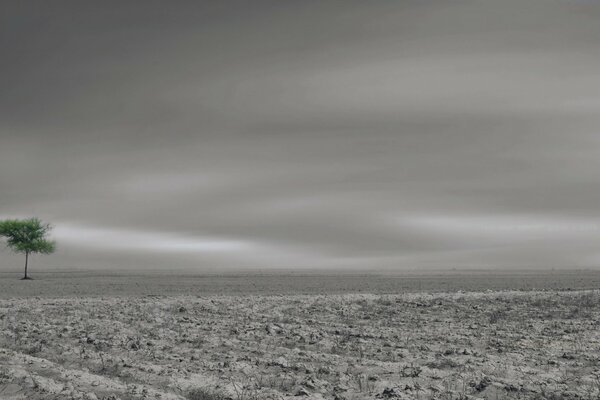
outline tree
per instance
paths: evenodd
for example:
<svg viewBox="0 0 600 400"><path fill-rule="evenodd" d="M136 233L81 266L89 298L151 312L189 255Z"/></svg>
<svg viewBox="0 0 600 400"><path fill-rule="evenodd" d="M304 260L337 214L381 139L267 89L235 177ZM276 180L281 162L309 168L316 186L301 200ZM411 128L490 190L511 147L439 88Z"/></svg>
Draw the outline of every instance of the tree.
<svg viewBox="0 0 600 400"><path fill-rule="evenodd" d="M47 254L54 252L55 248L55 242L47 240L47 235L52 228L49 224L45 224L37 218L30 218L21 220L15 219L0 221L0 237L6 237L7 245L13 252L25 254L25 270L23 280L32 279L27 276L28 261L29 255L34 253Z"/></svg>

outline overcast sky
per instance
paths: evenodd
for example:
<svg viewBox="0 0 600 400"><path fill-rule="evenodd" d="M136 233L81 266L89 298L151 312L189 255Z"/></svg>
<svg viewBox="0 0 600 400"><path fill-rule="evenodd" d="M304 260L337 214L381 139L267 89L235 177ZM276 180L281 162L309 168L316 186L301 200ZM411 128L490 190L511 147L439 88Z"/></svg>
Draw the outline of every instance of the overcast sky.
<svg viewBox="0 0 600 400"><path fill-rule="evenodd" d="M92 2L2 1L0 9L0 217L37 216L53 224L58 253L33 262L58 267L236 268L240 267L453 268L591 267L600 265L600 1L562 1L300 1L104 1ZM20 267L22 259L0 251L0 267Z"/></svg>

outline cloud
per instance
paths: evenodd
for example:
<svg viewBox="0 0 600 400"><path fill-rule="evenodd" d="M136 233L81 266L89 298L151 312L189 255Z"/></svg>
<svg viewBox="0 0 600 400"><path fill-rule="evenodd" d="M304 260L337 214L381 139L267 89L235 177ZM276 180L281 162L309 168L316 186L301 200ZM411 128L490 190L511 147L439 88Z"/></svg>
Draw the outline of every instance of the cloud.
<svg viewBox="0 0 600 400"><path fill-rule="evenodd" d="M600 222L582 218L572 218L548 217L532 215L491 215L487 216L475 215L464 215L460 216L448 215L415 215L402 218L399 221L401 226L406 226L416 229L428 230L450 235L477 235L500 236L515 240L520 240L522 235L559 235L582 233L600 233Z"/></svg>
<svg viewBox="0 0 600 400"><path fill-rule="evenodd" d="M384 264L399 267L478 265L505 267L543 266L553 263L593 265L600 196L597 173L600 166L597 129L600 56L596 54L600 9L589 2L466 2L322 3L226 3L195 2L173 6L151 1L142 8L120 2L91 5L78 2L33 9L14 2L0 12L0 49L7 60L0 68L0 214L37 216L54 223L62 251L54 257L54 265L78 263L82 266L168 264L192 266L359 266L367 269Z"/></svg>
<svg viewBox="0 0 600 400"><path fill-rule="evenodd" d="M73 245L110 251L115 250L137 250L147 252L158 252L193 253L202 254L208 252L235 252L252 250L257 246L247 241L204 237L189 237L167 232L155 232L93 227L62 223L53 230L53 236L62 243L68 246Z"/></svg>

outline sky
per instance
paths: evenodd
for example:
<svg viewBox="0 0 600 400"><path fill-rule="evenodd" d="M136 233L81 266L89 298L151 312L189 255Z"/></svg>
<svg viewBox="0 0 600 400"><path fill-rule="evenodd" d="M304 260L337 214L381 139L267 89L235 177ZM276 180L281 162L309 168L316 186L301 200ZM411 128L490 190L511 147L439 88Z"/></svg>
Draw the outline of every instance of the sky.
<svg viewBox="0 0 600 400"><path fill-rule="evenodd" d="M486 268L498 269L599 267L600 261L600 2L579 0L461 1L409 0L387 1L143 1L13 1L0 3L0 218L39 217L52 224L58 252L32 262L56 268L136 268L161 269L294 268L399 269ZM5 249L0 251L0 268L20 267L22 260Z"/></svg>

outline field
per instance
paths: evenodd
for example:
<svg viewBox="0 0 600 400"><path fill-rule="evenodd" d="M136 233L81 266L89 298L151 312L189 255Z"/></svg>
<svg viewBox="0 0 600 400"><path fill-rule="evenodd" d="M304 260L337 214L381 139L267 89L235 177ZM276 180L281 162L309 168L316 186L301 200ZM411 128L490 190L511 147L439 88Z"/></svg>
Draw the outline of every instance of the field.
<svg viewBox="0 0 600 400"><path fill-rule="evenodd" d="M250 399L596 399L600 397L600 292L594 289L599 273L587 271L540 274L501 275L469 273L392 276L380 275L289 275L217 275L198 277L141 277L73 275L22 282L7 274L0 281L0 399ZM510 285L529 290L508 290ZM83 296L87 279L87 295Z"/></svg>

